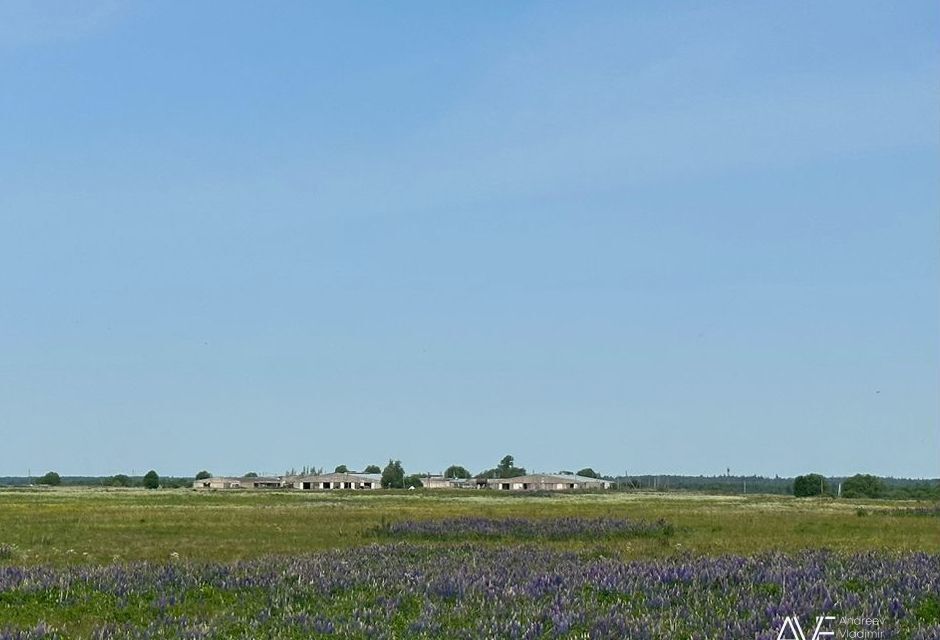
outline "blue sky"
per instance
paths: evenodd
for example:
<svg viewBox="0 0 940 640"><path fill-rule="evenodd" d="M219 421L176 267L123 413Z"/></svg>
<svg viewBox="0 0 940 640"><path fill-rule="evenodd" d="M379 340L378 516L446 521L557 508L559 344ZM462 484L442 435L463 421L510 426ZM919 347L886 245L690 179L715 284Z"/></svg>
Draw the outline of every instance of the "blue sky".
<svg viewBox="0 0 940 640"><path fill-rule="evenodd" d="M0 1L0 474L107 474L155 469L165 474L272 472L305 465L359 467L400 457L408 471L438 471L453 462L481 470L509 452L531 471L591 466L606 473L712 473L940 475L940 83L940 5L932 2L623 3L281 2L124 3L117 0Z"/></svg>

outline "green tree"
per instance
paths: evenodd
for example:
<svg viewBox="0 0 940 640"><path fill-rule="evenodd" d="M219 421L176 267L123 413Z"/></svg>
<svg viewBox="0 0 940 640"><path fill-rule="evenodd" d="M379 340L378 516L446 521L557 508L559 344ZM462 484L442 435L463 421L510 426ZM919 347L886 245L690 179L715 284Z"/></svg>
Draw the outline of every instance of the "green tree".
<svg viewBox="0 0 940 640"><path fill-rule="evenodd" d="M857 474L843 481L841 495L846 498L879 498L885 496L885 486L883 481L879 478L875 476L867 474Z"/></svg>
<svg viewBox="0 0 940 640"><path fill-rule="evenodd" d="M365 468L364 473L381 473L382 469L377 465L369 465Z"/></svg>
<svg viewBox="0 0 940 640"><path fill-rule="evenodd" d="M242 477L247 478L256 478L258 477L258 473L257 473L253 471L247 473Z"/></svg>
<svg viewBox="0 0 940 640"><path fill-rule="evenodd" d="M381 483L382 488L404 488L404 470L399 460L390 460L388 464L382 472Z"/></svg>
<svg viewBox="0 0 940 640"><path fill-rule="evenodd" d="M823 476L815 473L805 475L797 476L794 480L793 492L795 497L805 497L825 495L829 495L829 489L828 484Z"/></svg>
<svg viewBox="0 0 940 640"><path fill-rule="evenodd" d="M514 467L514 457L511 455L505 455L497 466L497 470L501 473ZM501 477L506 477L505 475Z"/></svg>
<svg viewBox="0 0 940 640"><path fill-rule="evenodd" d="M210 472L206 470L201 470L195 475L195 479L197 480L201 480L211 478L212 476Z"/></svg>
<svg viewBox="0 0 940 640"><path fill-rule="evenodd" d="M349 473L348 467L344 464L339 464L341 465L336 466L334 470L334 473Z"/></svg>
<svg viewBox="0 0 940 640"><path fill-rule="evenodd" d="M495 468L484 470L475 477L479 478L509 478L521 476L526 474L526 469L515 466L513 456L509 455L503 457L499 464Z"/></svg>
<svg viewBox="0 0 940 640"><path fill-rule="evenodd" d="M410 475L403 478L403 488L421 488L424 486L422 481L419 475L413 474L415 475Z"/></svg>
<svg viewBox="0 0 940 640"><path fill-rule="evenodd" d="M61 485L61 478L58 472L50 471L37 480L37 484L44 485L53 486L57 486Z"/></svg>
<svg viewBox="0 0 940 640"><path fill-rule="evenodd" d="M517 467L516 468L513 455L505 455L502 459L496 469L499 478L510 478L527 474L525 468Z"/></svg>
<svg viewBox="0 0 940 640"><path fill-rule="evenodd" d="M157 489L160 485L160 478L155 470L149 470L143 478L143 486L148 489Z"/></svg>
<svg viewBox="0 0 940 640"><path fill-rule="evenodd" d="M117 474L108 479L105 483L109 486L120 487L129 487L132 485L132 481L130 477L124 474Z"/></svg>
<svg viewBox="0 0 940 640"><path fill-rule="evenodd" d="M584 468L578 471L576 475L592 478L600 478L600 475L595 472L592 468L588 467L589 468Z"/></svg>
<svg viewBox="0 0 940 640"><path fill-rule="evenodd" d="M468 479L472 477L469 471L465 468L461 466L457 465L452 465L446 469L444 473L444 478L453 478Z"/></svg>

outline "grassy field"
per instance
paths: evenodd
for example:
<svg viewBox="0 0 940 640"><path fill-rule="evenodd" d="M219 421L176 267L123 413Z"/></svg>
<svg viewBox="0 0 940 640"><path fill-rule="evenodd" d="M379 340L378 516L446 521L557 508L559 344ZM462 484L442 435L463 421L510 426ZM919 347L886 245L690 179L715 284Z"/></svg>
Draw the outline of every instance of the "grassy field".
<svg viewBox="0 0 940 640"><path fill-rule="evenodd" d="M13 549L0 558L0 564L34 565L99 564L140 560L230 561L364 545L378 541L369 531L384 522L464 516L505 517L622 517L648 520L665 519L674 525L674 534L666 538L545 543L579 549L603 544L605 550L627 560L683 554L750 554L771 550L791 552L812 547L840 551L879 550L940 552L940 518L904 515L900 511L927 505L917 502L804 499L775 496L724 497L661 493L622 493L528 496L471 491L455 492L426 491L385 493L195 492L187 490L91 489L20 489L0 491L0 548Z"/></svg>
<svg viewBox="0 0 940 640"><path fill-rule="evenodd" d="M928 503L791 498L776 496L723 497L677 493L513 494L487 491L339 492L194 492L190 490L90 489L0 490L0 640L168 640L185 637L211 640L345 638L360 640L513 638L574 639L775 637L786 612L809 619L820 611L860 620L874 615L892 631L885 637L933 640L940 632L940 517ZM489 539L478 532L492 526L502 533L509 517L527 525ZM626 523L630 528L596 538L604 523ZM857 621L840 625L840 634L865 631Z"/></svg>

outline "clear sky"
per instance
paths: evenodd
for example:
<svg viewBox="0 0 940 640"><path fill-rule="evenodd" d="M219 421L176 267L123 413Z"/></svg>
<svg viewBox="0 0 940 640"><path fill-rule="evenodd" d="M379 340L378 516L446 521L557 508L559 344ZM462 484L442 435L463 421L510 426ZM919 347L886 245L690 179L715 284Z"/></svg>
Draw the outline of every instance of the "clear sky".
<svg viewBox="0 0 940 640"><path fill-rule="evenodd" d="M940 476L940 5L936 2L265 2L122 2L115 0L0 0L0 475L138 473L153 467L163 474L281 472L292 466L361 466L400 457L407 471L439 471L453 462L478 471L509 453L530 470L594 468L606 473L852 474Z"/></svg>

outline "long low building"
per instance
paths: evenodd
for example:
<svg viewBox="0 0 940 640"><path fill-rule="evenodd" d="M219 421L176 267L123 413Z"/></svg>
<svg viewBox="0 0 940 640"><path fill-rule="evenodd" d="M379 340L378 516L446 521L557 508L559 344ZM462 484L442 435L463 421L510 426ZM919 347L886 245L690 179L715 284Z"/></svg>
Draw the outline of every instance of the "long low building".
<svg viewBox="0 0 940 640"><path fill-rule="evenodd" d="M570 474L531 474L512 478L480 479L476 481L478 488L487 488L499 490L524 491L552 491L598 489L609 489L612 483L602 479Z"/></svg>
<svg viewBox="0 0 940 640"><path fill-rule="evenodd" d="M448 478L441 475L430 475L426 476L419 476L424 488L431 489L451 489L468 488L474 486L473 481L468 479L454 478Z"/></svg>
<svg viewBox="0 0 940 640"><path fill-rule="evenodd" d="M277 477L259 477L250 476L246 477L213 477L194 480L193 485L193 489L277 489L285 486L281 478Z"/></svg>
<svg viewBox="0 0 940 640"><path fill-rule="evenodd" d="M363 490L371 490L381 488L381 474L351 473L330 473L317 475L273 477L213 477L195 480L193 484L193 489L204 490L227 490L248 489L252 490L269 489L328 490L340 489Z"/></svg>
<svg viewBox="0 0 940 640"><path fill-rule="evenodd" d="M381 488L381 474L353 473L329 473L325 474L298 477L292 480L293 488L303 490L333 490L337 489L356 490L372 490Z"/></svg>

